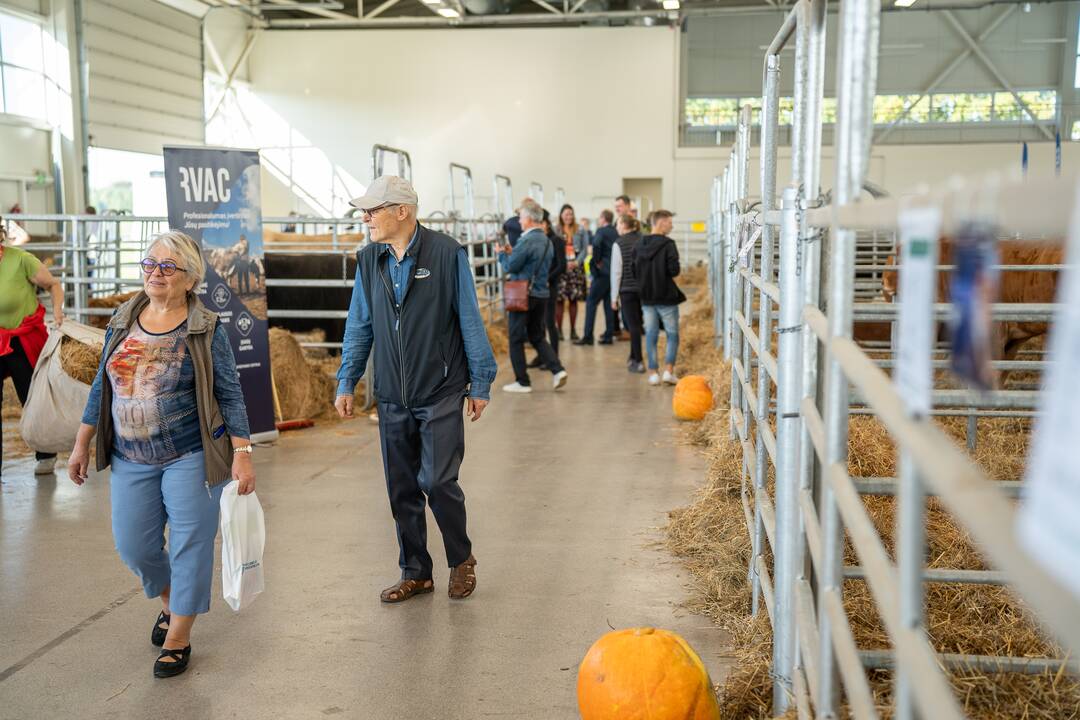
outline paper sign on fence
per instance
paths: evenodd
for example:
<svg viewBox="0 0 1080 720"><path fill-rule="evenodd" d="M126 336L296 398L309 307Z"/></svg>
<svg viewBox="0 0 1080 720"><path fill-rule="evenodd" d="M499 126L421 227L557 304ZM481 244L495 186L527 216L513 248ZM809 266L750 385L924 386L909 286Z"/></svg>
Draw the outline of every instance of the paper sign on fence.
<svg viewBox="0 0 1080 720"><path fill-rule="evenodd" d="M1062 272L1057 301L1061 308L1052 328L1049 346L1051 363L1042 400L1042 415L1036 422L1026 483L1028 494L1019 514L1018 529L1021 542L1034 559L1080 598L1080 465L1076 458L1076 432L1080 425L1080 272L1077 267L1080 257L1080 193L1078 193L1070 231L1067 268Z"/></svg>
<svg viewBox="0 0 1080 720"><path fill-rule="evenodd" d="M907 209L901 212L899 219L901 254L898 300L900 304L897 343L897 362L894 374L894 382L909 411L916 416L929 416L932 403L933 379L932 359L937 325L933 315L937 275L938 243L941 221L940 209L933 207Z"/></svg>

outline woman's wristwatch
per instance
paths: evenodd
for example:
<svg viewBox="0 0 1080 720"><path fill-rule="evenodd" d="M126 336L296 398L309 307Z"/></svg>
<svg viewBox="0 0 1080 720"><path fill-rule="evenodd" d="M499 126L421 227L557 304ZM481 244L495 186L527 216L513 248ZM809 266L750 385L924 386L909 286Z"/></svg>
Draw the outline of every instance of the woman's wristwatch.
<svg viewBox="0 0 1080 720"><path fill-rule="evenodd" d="M242 446L236 447L233 448L234 454L241 453L245 453L252 456L253 450L253 446L250 444Z"/></svg>

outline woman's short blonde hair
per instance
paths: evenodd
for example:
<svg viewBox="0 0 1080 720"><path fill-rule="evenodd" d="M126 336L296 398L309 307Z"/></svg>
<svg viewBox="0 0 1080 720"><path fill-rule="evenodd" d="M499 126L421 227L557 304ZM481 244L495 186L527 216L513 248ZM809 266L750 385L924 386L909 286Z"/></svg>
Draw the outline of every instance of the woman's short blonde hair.
<svg viewBox="0 0 1080 720"><path fill-rule="evenodd" d="M206 267L200 246L195 240L186 234L179 231L172 230L153 236L147 251L158 245L164 248L178 261L178 265L186 270L188 279L196 281L192 291L198 289L205 279Z"/></svg>

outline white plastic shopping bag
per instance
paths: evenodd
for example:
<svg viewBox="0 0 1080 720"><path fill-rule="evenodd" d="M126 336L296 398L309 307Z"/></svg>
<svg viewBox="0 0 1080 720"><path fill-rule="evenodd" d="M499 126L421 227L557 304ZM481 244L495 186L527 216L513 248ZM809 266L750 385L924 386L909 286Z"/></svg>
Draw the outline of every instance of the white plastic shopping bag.
<svg viewBox="0 0 1080 720"><path fill-rule="evenodd" d="M232 480L223 489L220 502L221 515L223 593L226 601L235 612L247 607L264 588L264 576L262 562L265 539L264 514L255 492L242 496L238 494L238 481Z"/></svg>

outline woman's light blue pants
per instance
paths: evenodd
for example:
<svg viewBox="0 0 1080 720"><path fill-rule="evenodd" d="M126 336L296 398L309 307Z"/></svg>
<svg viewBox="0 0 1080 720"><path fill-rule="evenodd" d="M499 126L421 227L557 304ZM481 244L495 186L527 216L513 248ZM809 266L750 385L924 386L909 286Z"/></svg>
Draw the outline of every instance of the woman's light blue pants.
<svg viewBox="0 0 1080 720"><path fill-rule="evenodd" d="M122 560L141 580L147 598L159 597L166 588L170 588L170 613L186 616L209 611L214 562L214 544L219 522L220 498L224 483L208 490L206 485L203 450L162 465L145 465L128 462L114 455L112 459L111 488L112 522L115 545ZM167 551L165 547L165 525L169 527Z"/></svg>

